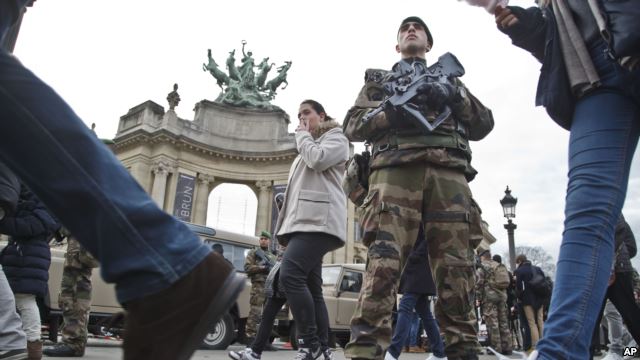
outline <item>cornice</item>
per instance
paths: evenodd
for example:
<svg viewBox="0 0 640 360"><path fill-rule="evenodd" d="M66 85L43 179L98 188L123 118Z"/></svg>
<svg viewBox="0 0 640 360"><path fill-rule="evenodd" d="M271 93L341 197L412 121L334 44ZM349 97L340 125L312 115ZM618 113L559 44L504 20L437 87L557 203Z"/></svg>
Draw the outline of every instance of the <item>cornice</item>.
<svg viewBox="0 0 640 360"><path fill-rule="evenodd" d="M166 143L170 144L178 148L187 150L193 152L224 159L248 161L261 162L284 161L292 161L298 154L296 149L285 150L272 152L253 152L237 151L219 148L198 142L181 135L176 135L166 130L162 129L151 134L146 131L140 129L135 131L114 139L115 144L113 146L116 153L120 150L130 149L141 144L148 144L152 145Z"/></svg>

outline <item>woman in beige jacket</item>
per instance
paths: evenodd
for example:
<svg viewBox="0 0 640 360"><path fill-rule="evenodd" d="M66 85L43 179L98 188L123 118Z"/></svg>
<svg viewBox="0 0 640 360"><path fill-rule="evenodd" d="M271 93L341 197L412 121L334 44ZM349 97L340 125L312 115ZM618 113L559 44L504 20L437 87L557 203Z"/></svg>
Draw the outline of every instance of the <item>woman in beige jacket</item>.
<svg viewBox="0 0 640 360"><path fill-rule="evenodd" d="M349 154L349 143L338 123L327 115L322 105L314 100L304 100L300 106L298 116L300 122L295 135L299 155L294 161L291 167L283 205L277 223L275 232L280 243L287 246L281 265L280 280L287 297L297 328L299 351L295 359L306 360L316 360L322 353L316 330L328 331L328 315L322 292L321 264L324 255L344 245L347 227L346 198L341 185L346 164Z"/></svg>

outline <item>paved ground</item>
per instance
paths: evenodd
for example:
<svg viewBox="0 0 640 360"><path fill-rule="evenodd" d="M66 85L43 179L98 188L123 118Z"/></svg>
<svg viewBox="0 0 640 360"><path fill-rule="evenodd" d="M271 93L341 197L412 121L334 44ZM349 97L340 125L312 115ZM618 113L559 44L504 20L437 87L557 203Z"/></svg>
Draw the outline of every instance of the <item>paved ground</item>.
<svg viewBox="0 0 640 360"><path fill-rule="evenodd" d="M122 352L120 348L120 342L112 340L98 340L90 339L90 345L86 351L85 356L81 359L90 360L99 360L122 359ZM220 360L224 360L229 359L226 351L199 350L192 359L197 360L211 359ZM282 350L274 352L265 352L262 357L263 360L290 360L294 358L295 352L291 350ZM401 357L402 360L424 360L430 354L403 354ZM335 353L334 360L345 360L342 350L339 349ZM495 360L496 356L483 355L479 357L482 360ZM243 346L233 345L227 350L240 350L244 348ZM602 357L598 357L595 359L602 359ZM67 358L70 359L79 359L77 358Z"/></svg>

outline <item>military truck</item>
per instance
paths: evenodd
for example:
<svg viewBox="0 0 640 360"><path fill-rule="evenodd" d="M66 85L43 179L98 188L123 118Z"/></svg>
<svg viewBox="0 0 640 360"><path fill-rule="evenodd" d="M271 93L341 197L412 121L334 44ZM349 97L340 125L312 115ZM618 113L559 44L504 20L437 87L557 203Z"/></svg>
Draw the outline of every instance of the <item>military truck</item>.
<svg viewBox="0 0 640 360"><path fill-rule="evenodd" d="M122 332L123 321L113 316L123 311L115 296L114 285L105 283L100 276L100 269L94 269L92 277L92 303L89 323L91 332L98 333L103 330L116 335ZM225 349L234 341L243 337L246 320L249 313L250 306L249 302L251 285L247 279L245 288L241 293L234 306L215 324L211 324L211 329L203 341L202 348L219 350ZM208 245L221 244L224 250L224 257L231 262L238 272L244 273L244 263L247 252L259 243L257 237L244 235L193 224L184 223ZM51 244L52 260L49 272L49 292L44 302L44 312L48 315L43 317L43 321L48 327L50 340L57 341L57 336L62 320L62 313L58 305L63 266L66 249L66 242Z"/></svg>

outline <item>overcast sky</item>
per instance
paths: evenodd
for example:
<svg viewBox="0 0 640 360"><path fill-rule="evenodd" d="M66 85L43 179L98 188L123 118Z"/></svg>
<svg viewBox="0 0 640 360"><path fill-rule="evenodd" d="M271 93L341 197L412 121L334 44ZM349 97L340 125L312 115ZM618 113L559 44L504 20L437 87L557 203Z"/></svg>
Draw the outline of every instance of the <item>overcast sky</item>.
<svg viewBox="0 0 640 360"><path fill-rule="evenodd" d="M473 143L473 165L480 173L470 186L497 241L492 249L499 254L507 251L507 243L500 201L508 184L518 199L515 237L517 245L543 246L556 260L561 237L567 167L566 153L568 133L550 120L542 108L534 108L534 97L540 65L533 57L510 44L508 38L496 30L492 17L483 10L454 0L386 1L219 1L113 0L108 1L68 0L60 1L38 0L25 17L15 53L23 62L64 97L87 124L96 123L99 136L113 138L120 118L131 108L149 99L167 108L166 97L177 82L182 101L176 111L181 118L192 119L194 104L203 99L214 100L220 92L214 79L201 69L209 48L218 64L224 64L229 51L235 49L238 62L243 39L258 62L266 56L278 66L289 60L293 63L288 75L289 86L273 101L294 118L300 101L310 98L320 101L331 116L342 119L361 88L366 67L389 68L400 58L395 51L396 31L402 19L412 15L422 16L434 36L434 46L426 60L431 63L448 50L456 55L468 72L462 79L473 94L492 109L496 123L493 132L482 141ZM640 173L637 157L633 164L624 213L635 232L640 235ZM531 6L532 0L511 0L512 5ZM636 266L640 265L640 256L635 259Z"/></svg>

